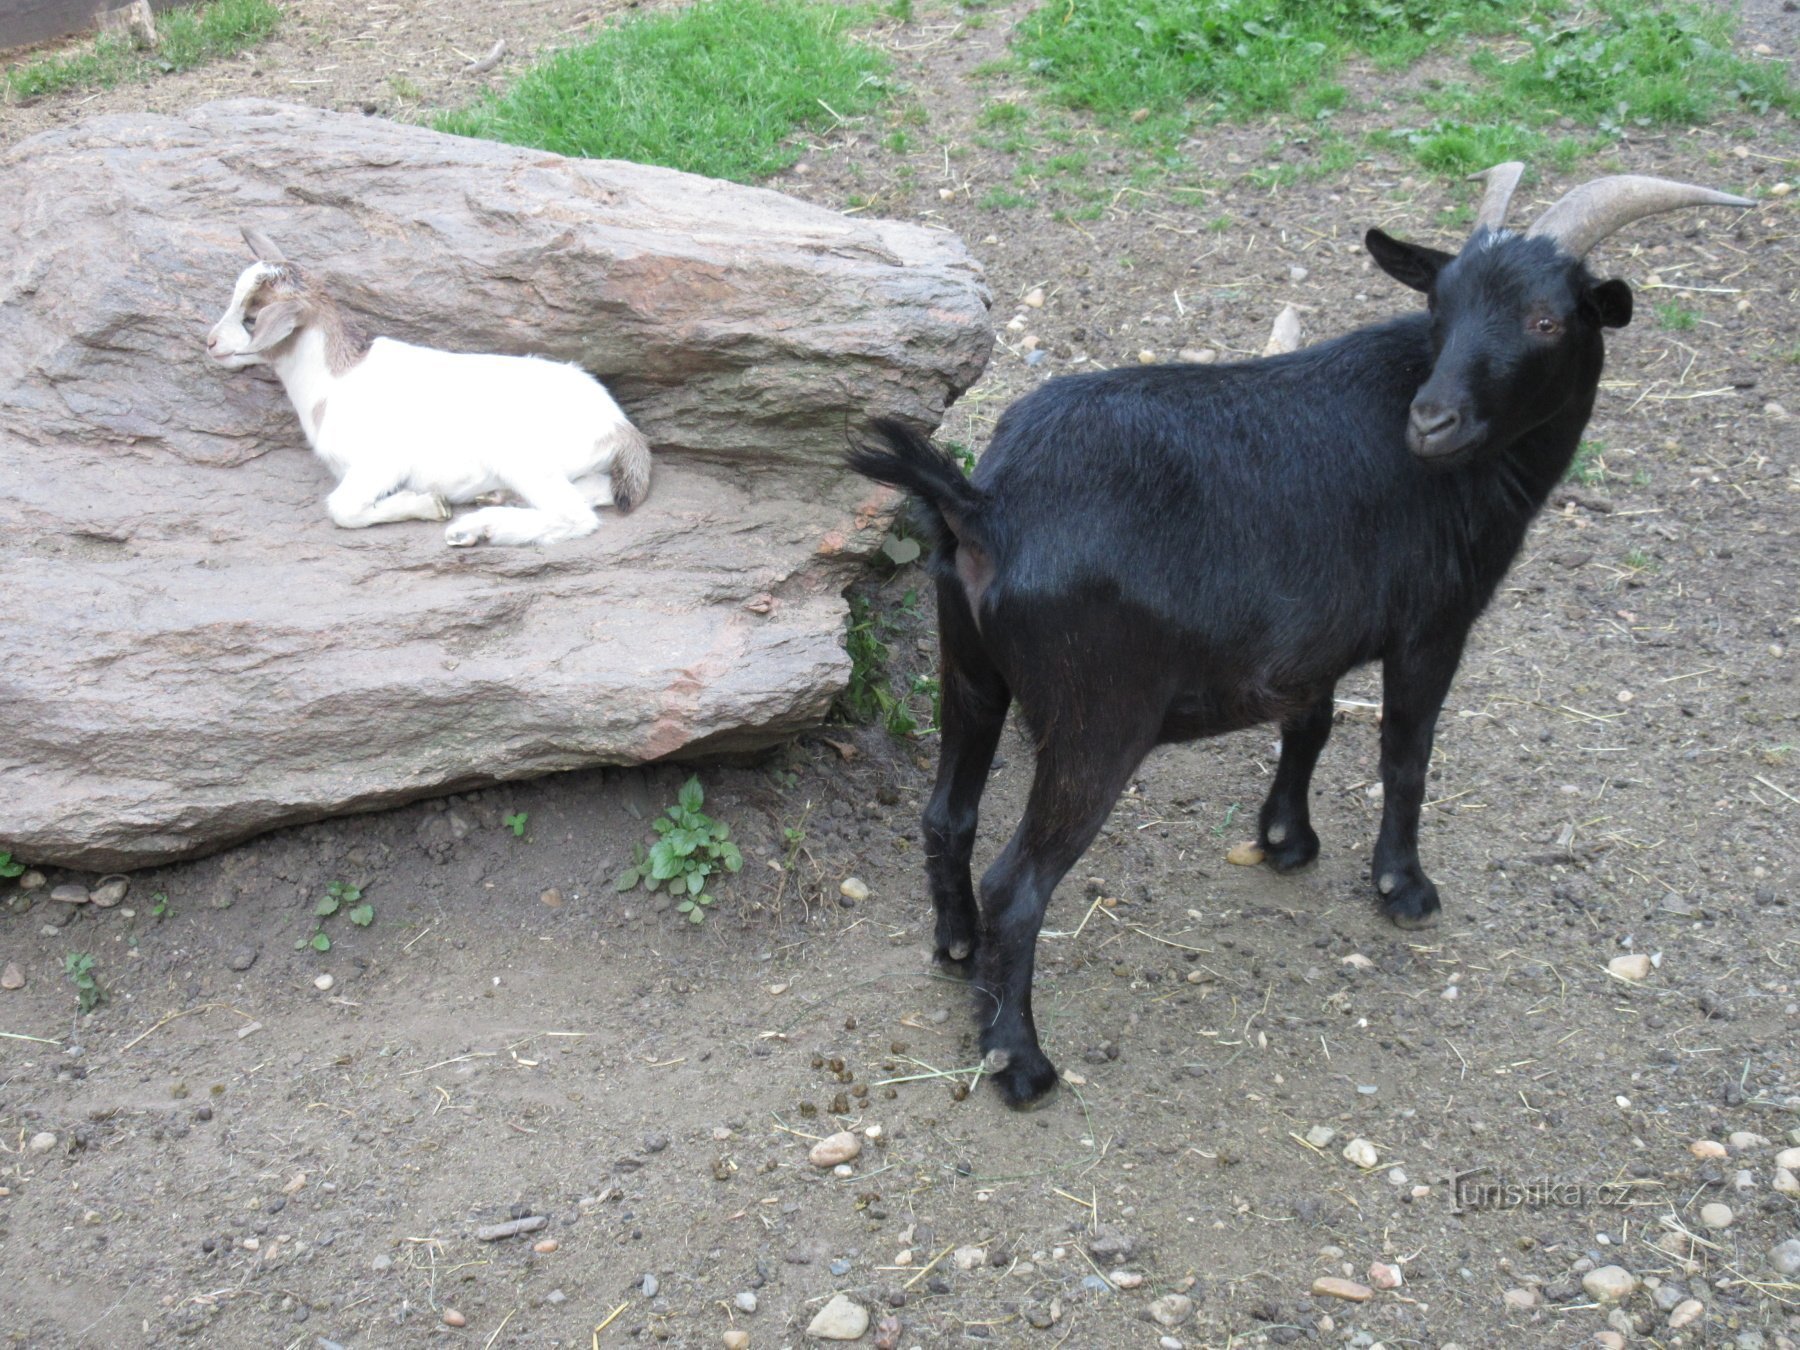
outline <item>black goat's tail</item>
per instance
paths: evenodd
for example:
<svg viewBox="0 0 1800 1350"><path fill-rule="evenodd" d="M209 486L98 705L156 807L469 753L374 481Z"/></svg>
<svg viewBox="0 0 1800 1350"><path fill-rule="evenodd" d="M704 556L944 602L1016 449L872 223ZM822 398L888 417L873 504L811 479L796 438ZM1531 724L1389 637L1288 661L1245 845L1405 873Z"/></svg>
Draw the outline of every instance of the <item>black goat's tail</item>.
<svg viewBox="0 0 1800 1350"><path fill-rule="evenodd" d="M968 480L953 457L895 418L876 418L871 429L891 447L886 451L858 445L847 452L847 464L858 474L911 493L918 505L921 526L937 542L953 542L991 553L984 521L988 498Z"/></svg>

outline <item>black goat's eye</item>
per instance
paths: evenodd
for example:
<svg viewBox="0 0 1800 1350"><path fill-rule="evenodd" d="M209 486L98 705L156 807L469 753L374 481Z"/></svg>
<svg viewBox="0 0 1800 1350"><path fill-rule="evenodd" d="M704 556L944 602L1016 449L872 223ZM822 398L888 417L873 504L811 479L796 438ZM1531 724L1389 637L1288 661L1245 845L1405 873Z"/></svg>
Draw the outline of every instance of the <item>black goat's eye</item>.
<svg viewBox="0 0 1800 1350"><path fill-rule="evenodd" d="M1549 316L1538 316L1530 321L1529 327L1534 333L1544 336L1552 336L1561 331L1562 325L1557 319Z"/></svg>

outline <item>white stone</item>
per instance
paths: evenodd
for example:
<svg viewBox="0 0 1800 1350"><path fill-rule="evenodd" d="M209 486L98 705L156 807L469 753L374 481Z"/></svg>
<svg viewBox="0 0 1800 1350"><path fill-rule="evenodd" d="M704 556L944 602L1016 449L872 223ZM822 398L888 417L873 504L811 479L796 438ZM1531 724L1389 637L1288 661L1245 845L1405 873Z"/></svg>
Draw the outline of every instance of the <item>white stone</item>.
<svg viewBox="0 0 1800 1350"><path fill-rule="evenodd" d="M1508 1308L1520 1311L1529 1311L1538 1305L1539 1297L1535 1290L1522 1287L1515 1287L1505 1291L1502 1296L1503 1302Z"/></svg>
<svg viewBox="0 0 1800 1350"><path fill-rule="evenodd" d="M322 973L313 980L314 987L322 992L331 990L335 984L335 978L329 973Z"/></svg>
<svg viewBox="0 0 1800 1350"><path fill-rule="evenodd" d="M1338 1133L1335 1128L1321 1125L1310 1128L1305 1135L1306 1141L1315 1148L1324 1148L1334 1140Z"/></svg>
<svg viewBox="0 0 1800 1350"><path fill-rule="evenodd" d="M57 1140L53 1132L38 1132L31 1137L28 1145L31 1152L40 1154L48 1152L55 1147Z"/></svg>
<svg viewBox="0 0 1800 1350"><path fill-rule="evenodd" d="M1650 956L1642 953L1635 953L1614 958L1608 962L1607 969L1609 973L1618 978L1631 982L1643 981L1652 969Z"/></svg>
<svg viewBox="0 0 1800 1350"><path fill-rule="evenodd" d="M1691 1142L1688 1147L1691 1154L1699 1160L1709 1160L1720 1159L1729 1155L1726 1146L1714 1140L1704 1139L1699 1139Z"/></svg>
<svg viewBox="0 0 1800 1350"><path fill-rule="evenodd" d="M1590 1297L1601 1303L1618 1303L1629 1297L1637 1287L1637 1278L1620 1266L1608 1265L1587 1272L1582 1278L1583 1287Z"/></svg>
<svg viewBox="0 0 1800 1350"><path fill-rule="evenodd" d="M1771 1184L1775 1192L1794 1198L1800 1198L1800 1180L1792 1170L1787 1168L1778 1168L1774 1174Z"/></svg>
<svg viewBox="0 0 1800 1350"><path fill-rule="evenodd" d="M1697 1299L1689 1298L1680 1303L1670 1312L1668 1323L1671 1329L1679 1330L1701 1319L1705 1313L1704 1305Z"/></svg>
<svg viewBox="0 0 1800 1350"><path fill-rule="evenodd" d="M855 1158L860 1154L862 1143L858 1136L848 1131L841 1131L816 1142L809 1151L808 1158L813 1165L822 1169L829 1169Z"/></svg>
<svg viewBox="0 0 1800 1350"><path fill-rule="evenodd" d="M861 1305L842 1294L835 1294L808 1324L807 1334L817 1339L847 1341L857 1340L867 1331L870 1319L868 1311Z"/></svg>
<svg viewBox="0 0 1800 1350"><path fill-rule="evenodd" d="M1800 1274L1800 1238L1790 1238L1770 1250L1769 1257L1771 1267L1780 1275L1788 1277Z"/></svg>
<svg viewBox="0 0 1800 1350"><path fill-rule="evenodd" d="M952 1263L955 1268L962 1271L970 1271L984 1266L987 1258L986 1250L979 1246L970 1245L956 1248L952 1254Z"/></svg>
<svg viewBox="0 0 1800 1350"><path fill-rule="evenodd" d="M1371 1264L1368 1271L1368 1281L1374 1288L1388 1290L1399 1288L1403 1282L1403 1272L1397 1264L1376 1262Z"/></svg>
<svg viewBox="0 0 1800 1350"><path fill-rule="evenodd" d="M1376 1147L1367 1139L1356 1138L1346 1145L1342 1152L1344 1158L1360 1168L1366 1170L1374 1168L1380 1159Z"/></svg>
<svg viewBox="0 0 1800 1350"><path fill-rule="evenodd" d="M1700 1220L1706 1227L1719 1230L1730 1227L1735 1217L1730 1207L1720 1202L1712 1202L1702 1206L1700 1212Z"/></svg>
<svg viewBox="0 0 1800 1350"><path fill-rule="evenodd" d="M1745 1151L1757 1148L1768 1147L1771 1141L1763 1135L1748 1131L1735 1131L1728 1136L1727 1142L1733 1150Z"/></svg>
<svg viewBox="0 0 1800 1350"><path fill-rule="evenodd" d="M1192 1299L1182 1294L1172 1293L1158 1298L1149 1305L1150 1316L1160 1325L1170 1327L1178 1326L1187 1320L1192 1314L1194 1305Z"/></svg>
<svg viewBox="0 0 1800 1350"><path fill-rule="evenodd" d="M1800 1147L1785 1148L1777 1153L1774 1160L1774 1166L1794 1171L1800 1171Z"/></svg>
<svg viewBox="0 0 1800 1350"><path fill-rule="evenodd" d="M844 879L840 886L841 895L855 902L859 903L868 899L870 894L870 890L867 884L857 877L851 876Z"/></svg>

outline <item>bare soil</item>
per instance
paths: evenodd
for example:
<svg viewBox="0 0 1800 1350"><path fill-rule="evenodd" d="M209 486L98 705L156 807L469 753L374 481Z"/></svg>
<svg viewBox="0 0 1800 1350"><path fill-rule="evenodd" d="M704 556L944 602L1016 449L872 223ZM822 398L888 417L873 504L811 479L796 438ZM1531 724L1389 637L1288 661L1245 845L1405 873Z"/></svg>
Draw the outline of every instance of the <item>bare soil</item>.
<svg viewBox="0 0 1800 1350"><path fill-rule="evenodd" d="M869 1307L881 1345L1239 1345L1578 1346L1605 1329L1656 1345L1790 1346L1800 1339L1800 1279L1772 1270L1772 1248L1800 1235L1800 1203L1774 1189L1775 1152L1800 1140L1800 932L1795 923L1800 747L1794 657L1800 333L1791 197L1742 216L1692 212L1639 223L1596 260L1638 288L1639 320L1617 335L1592 429L1607 475L1556 498L1473 640L1443 718L1422 850L1446 902L1437 930L1403 934L1375 913L1365 873L1378 817L1374 673L1360 675L1316 781L1322 860L1296 879L1226 864L1272 773L1274 729L1156 752L1052 907L1035 994L1047 1049L1069 1077L1049 1108L1014 1115L978 1082L966 993L932 974L917 822L935 746L868 728L831 728L754 763L700 765L709 814L730 824L749 861L701 927L612 882L689 770L670 766L569 774L276 833L199 862L138 873L114 909L15 893L0 917L0 953L27 981L0 1002L0 1336L26 1346L714 1345L735 1325L757 1346L793 1345L833 1293ZM985 74L1024 5L957 10L920 3L915 21L877 29L908 92L892 116L838 127L777 185L816 201L954 228L989 268L1000 336L989 376L955 409L943 435L979 448L1001 407L1046 375L1198 349L1254 354L1284 303L1325 336L1416 302L1370 269L1357 241L1368 225L1454 248L1442 216L1470 195L1390 160L1272 190L1251 175L1304 150L1281 123L1206 131L1171 180L1101 130L1045 113L1029 86ZM282 36L243 60L138 87L1 109L1 144L70 118L256 93L405 117L478 88L461 66L505 35L516 61L567 39L594 7L538 0L485 8L293 0ZM1795 179L1795 132L1787 119L1724 119L1690 133L1634 139L1586 171L1646 170L1744 191ZM1091 161L1074 179L1032 178L977 114L992 99L1025 101L1031 134L1066 122ZM902 677L930 671L931 605L915 568L868 582ZM1009 732L986 802L983 866L1020 812L1031 749ZM1407 121L1407 81L1355 71L1345 127ZM328 918L329 953L302 946L329 882L359 883L377 916L366 930ZM1405 1283L1359 1304L1310 1294L1317 1276L1366 1277L1372 1262L1398 1265ZM1451 1177L1477 1168L1490 1183L1573 1183L1483 1207L1457 1203ZM807 1162L814 1137L880 1126L844 1178ZM1582 1290L1587 1268L1619 1264L1644 1283L1612 1313ZM1791 57L1794 17L1773 0L1748 15L1758 40ZM81 1016L63 961L87 952L107 1001ZM1180 1291L1197 1311L1171 1328L1150 1320L1152 1300ZM1658 963L1636 984L1607 974L1610 959L1639 952ZM544 1215L539 1231L484 1243L478 1226ZM1705 1316L1672 1330L1668 1310L1690 1296ZM1340 1154L1358 1136L1380 1159L1365 1171ZM1717 1159L1689 1146L1748 1132ZM998 186L1025 204L983 206Z"/></svg>

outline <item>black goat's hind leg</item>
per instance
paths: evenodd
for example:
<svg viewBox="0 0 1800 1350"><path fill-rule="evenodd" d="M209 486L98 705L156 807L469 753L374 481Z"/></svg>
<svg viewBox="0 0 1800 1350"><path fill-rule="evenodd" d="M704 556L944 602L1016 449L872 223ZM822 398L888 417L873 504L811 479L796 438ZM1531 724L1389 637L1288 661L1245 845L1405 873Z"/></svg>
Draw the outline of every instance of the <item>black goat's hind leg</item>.
<svg viewBox="0 0 1800 1350"><path fill-rule="evenodd" d="M941 656L940 756L936 784L922 819L930 891L935 913L935 960L949 972L966 978L972 971L979 926L970 869L980 801L1010 701L1010 691L983 648L958 584L940 581L938 591Z"/></svg>
<svg viewBox="0 0 1800 1350"><path fill-rule="evenodd" d="M1381 738L1381 768L1384 791L1383 817L1373 857L1372 873L1384 912L1398 927L1415 928L1434 924L1441 905L1437 888L1423 870L1418 857L1418 830L1436 723L1460 656L1460 641L1454 648L1417 651L1387 658L1383 669L1384 705Z"/></svg>
<svg viewBox="0 0 1800 1350"><path fill-rule="evenodd" d="M1051 744L1040 752L1027 810L1010 842L982 879L983 935L976 966L975 1007L985 1068L1008 1104L1019 1108L1036 1102L1056 1085L1058 1072L1039 1046L1031 999L1036 943L1053 889L1097 835L1122 788L1154 740L1148 727L1141 736L1126 731L1102 745L1095 736L1081 747Z"/></svg>
<svg viewBox="0 0 1800 1350"><path fill-rule="evenodd" d="M1278 872L1290 872L1311 863L1319 855L1319 840L1310 823L1309 800L1310 783L1318 758L1332 730L1334 705L1332 689L1328 689L1310 708L1283 722L1280 759L1273 783L1260 813L1258 839L1268 864Z"/></svg>

